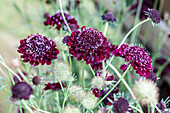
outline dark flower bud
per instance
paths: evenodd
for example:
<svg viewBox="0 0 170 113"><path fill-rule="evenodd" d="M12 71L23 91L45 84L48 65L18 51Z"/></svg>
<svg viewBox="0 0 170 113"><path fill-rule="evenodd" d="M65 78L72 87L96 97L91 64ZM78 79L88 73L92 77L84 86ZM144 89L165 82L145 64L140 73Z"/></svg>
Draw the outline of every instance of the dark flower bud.
<svg viewBox="0 0 170 113"><path fill-rule="evenodd" d="M103 20L106 20L108 22L115 22L116 20L114 17L113 13L109 12L105 13L105 14L101 16Z"/></svg>
<svg viewBox="0 0 170 113"><path fill-rule="evenodd" d="M32 83L37 86L38 85L41 83L41 77L37 75L38 76L34 76L32 80Z"/></svg>
<svg viewBox="0 0 170 113"><path fill-rule="evenodd" d="M153 23L157 24L160 23L161 19L162 21L161 17L160 12L155 9L148 9L148 12L146 12L146 15L148 15L148 17L152 19Z"/></svg>
<svg viewBox="0 0 170 113"><path fill-rule="evenodd" d="M113 111L116 113L126 113L128 111L129 105L128 101L125 99L121 97L118 99L118 100L113 102Z"/></svg>
<svg viewBox="0 0 170 113"><path fill-rule="evenodd" d="M12 97L14 98L21 99L19 100L23 99L28 100L31 94L33 94L33 89L32 88L28 83L24 82L20 82L16 83L14 86L13 85L11 89L12 93Z"/></svg>

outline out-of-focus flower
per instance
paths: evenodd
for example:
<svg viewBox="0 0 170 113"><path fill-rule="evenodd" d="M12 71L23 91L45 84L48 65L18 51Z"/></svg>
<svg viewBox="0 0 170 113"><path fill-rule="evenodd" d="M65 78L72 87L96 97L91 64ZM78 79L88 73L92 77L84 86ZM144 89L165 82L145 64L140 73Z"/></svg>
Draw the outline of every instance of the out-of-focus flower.
<svg viewBox="0 0 170 113"><path fill-rule="evenodd" d="M14 75L13 79L15 83L20 82L19 79L15 76ZM22 76L18 73L17 74L23 82L23 80L24 80ZM24 76L26 76L27 78L28 74L27 73L23 71L22 74L23 72Z"/></svg>
<svg viewBox="0 0 170 113"><path fill-rule="evenodd" d="M54 2L55 4L56 0L46 0L46 4L50 4Z"/></svg>
<svg viewBox="0 0 170 113"><path fill-rule="evenodd" d="M150 76L145 79L149 79L152 80L155 84L157 82L157 78L156 73L155 74L152 70L149 75Z"/></svg>
<svg viewBox="0 0 170 113"><path fill-rule="evenodd" d="M16 68L21 67L21 63L20 59L16 57L17 58L12 59L12 65Z"/></svg>
<svg viewBox="0 0 170 113"><path fill-rule="evenodd" d="M136 70L136 74L137 73L141 76L149 77L150 72L153 70L152 65L152 58L149 57L149 56L141 47L137 46L131 46L124 44L123 44L119 47L121 48L116 49L113 53L116 57L117 56L121 57L125 59L125 61L130 62L130 63L134 70ZM123 66L125 65L121 66L121 68L124 72L126 69L124 69L128 66Z"/></svg>
<svg viewBox="0 0 170 113"><path fill-rule="evenodd" d="M107 21L108 22L115 22L116 20L112 12L109 12L105 13L105 14L101 16L103 20Z"/></svg>
<svg viewBox="0 0 170 113"><path fill-rule="evenodd" d="M57 59L57 55L59 54L59 50L56 47L56 43L45 36L43 36L37 33L37 34L29 36L28 37L28 38L21 40L20 41L20 46L19 46L17 51L22 54L21 57L22 58L24 59L23 62L28 62L32 65L37 66L40 62L43 66L46 62L47 65L49 65L51 64L51 60L56 59Z"/></svg>
<svg viewBox="0 0 170 113"><path fill-rule="evenodd" d="M162 19L161 18L160 12L155 9L148 9L148 13L147 11L146 14L150 19L151 17L152 22L155 24L159 24L160 23Z"/></svg>
<svg viewBox="0 0 170 113"><path fill-rule="evenodd" d="M44 14L44 18L48 18L50 16L49 12L45 12Z"/></svg>
<svg viewBox="0 0 170 113"><path fill-rule="evenodd" d="M156 105L162 113L164 113L164 112L166 108L165 102L163 101L160 102ZM157 111L156 109L156 113L160 113Z"/></svg>
<svg viewBox="0 0 170 113"><path fill-rule="evenodd" d="M62 42L63 38L61 37L55 37L54 40L56 42L57 48L60 52L62 52L66 51L67 47L66 44L65 44Z"/></svg>
<svg viewBox="0 0 170 113"><path fill-rule="evenodd" d="M37 75L38 76L34 76L32 80L32 83L37 86L38 85L41 83L41 77Z"/></svg>
<svg viewBox="0 0 170 113"><path fill-rule="evenodd" d="M32 88L28 83L24 82L19 82L15 84L15 85L11 87L12 95L13 98L20 99L20 100L23 99L28 100L31 94L33 94L33 89Z"/></svg>
<svg viewBox="0 0 170 113"><path fill-rule="evenodd" d="M81 110L78 108L74 106L69 105L65 107L63 113L81 113Z"/></svg>
<svg viewBox="0 0 170 113"><path fill-rule="evenodd" d="M96 65L96 67L94 67L94 64L102 64L102 61L110 57L110 54L112 50L112 45L107 41L107 37L106 39L100 31L99 33L97 29L87 28L84 25L81 29L81 31L77 30L73 32L72 32L71 36L68 36L63 39L64 42L70 47L69 49L69 53L73 55L75 57L77 57L77 61L84 59L85 62L86 60L86 64L91 64L91 65L93 69L95 68L96 70L100 68L100 65Z"/></svg>
<svg viewBox="0 0 170 113"><path fill-rule="evenodd" d="M96 87L100 89L102 89L104 86L104 78L101 76L94 76L91 81L91 83L92 87Z"/></svg>
<svg viewBox="0 0 170 113"><path fill-rule="evenodd" d="M72 101L76 102L80 102L85 98L86 94L82 87L80 86L74 85L70 87L68 91L69 91L70 96L69 96Z"/></svg>
<svg viewBox="0 0 170 113"><path fill-rule="evenodd" d="M61 88L61 86L59 82L56 83L49 83L45 84L45 86L44 90L49 90L58 91L62 89L63 86L63 88L64 88L67 86L62 83L62 86Z"/></svg>
<svg viewBox="0 0 170 113"><path fill-rule="evenodd" d="M129 105L128 101L125 99L121 97L119 98L117 99L119 100L114 101L113 104L113 111L116 113L126 113L128 111Z"/></svg>
<svg viewBox="0 0 170 113"><path fill-rule="evenodd" d="M156 105L158 102L158 95L159 97L158 93L158 89L152 80L146 79L140 79L136 81L135 80L135 84L133 88L133 91L138 101L143 105L154 104Z"/></svg>
<svg viewBox="0 0 170 113"><path fill-rule="evenodd" d="M56 29L59 30L60 30L63 25L66 25L62 16L61 12L57 12L56 14L51 16L52 15L48 16L48 17L46 21L44 21L44 25L46 26L49 25L52 27L56 26ZM72 29L70 30L75 31L75 28L77 28L78 30L79 26L77 20L74 19L74 17L70 15L65 12L64 11L64 15L67 22L69 26L73 26L71 27Z"/></svg>

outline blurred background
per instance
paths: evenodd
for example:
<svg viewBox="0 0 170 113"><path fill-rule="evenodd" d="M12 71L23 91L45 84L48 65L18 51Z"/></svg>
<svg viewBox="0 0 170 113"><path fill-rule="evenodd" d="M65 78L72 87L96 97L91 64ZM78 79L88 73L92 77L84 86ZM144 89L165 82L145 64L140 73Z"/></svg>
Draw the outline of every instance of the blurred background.
<svg viewBox="0 0 170 113"><path fill-rule="evenodd" d="M80 27L84 25L88 27L96 28L100 31L103 31L104 27L103 23L101 21L101 17L105 12L110 11L114 14L117 20L115 25L110 25L107 34L108 39L114 44L119 44L125 34L135 25L142 20L146 18L146 16L143 11L145 11L149 8L155 8L159 10L161 14L163 20L158 27L152 27L152 23L147 23L143 25L134 32L127 40L128 43L135 44L140 44L147 49L153 59L153 63L154 71L160 79L157 83L160 89L160 98L166 99L170 94L170 19L170 6L170 0L78 0L81 2L77 5L74 5L74 9L70 4L77 2L77 0L63 0L63 4L64 10L68 10L69 14L71 14L78 20ZM59 9L59 5L57 0L10 0L0 0L0 49L0 53L6 62L9 67L15 71L11 64L11 60L16 57L20 58L17 52L17 48L19 45L19 40L27 37L28 35L38 33L46 35L48 37L55 37L60 33L54 29L50 29L42 24L45 20L44 13L47 12L52 15ZM6 113L9 111L9 107L10 103L8 101L9 98L3 89L0 93L0 113ZM6 69L1 65L0 65L3 70ZM6 84L5 80L2 84ZM17 111L14 109L14 113ZM50 3L46 2L50 1ZM10 88L9 86L6 87Z"/></svg>

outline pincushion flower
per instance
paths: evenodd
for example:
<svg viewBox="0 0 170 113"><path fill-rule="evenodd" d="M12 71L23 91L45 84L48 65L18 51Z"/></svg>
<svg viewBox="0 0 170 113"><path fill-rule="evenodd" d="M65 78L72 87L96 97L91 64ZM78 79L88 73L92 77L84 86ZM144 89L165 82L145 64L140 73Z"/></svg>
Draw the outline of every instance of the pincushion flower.
<svg viewBox="0 0 170 113"><path fill-rule="evenodd" d="M114 101L113 104L113 111L116 113L126 113L128 111L129 105L128 101L125 99L121 97L119 98L117 99L119 100Z"/></svg>
<svg viewBox="0 0 170 113"><path fill-rule="evenodd" d="M115 22L116 20L112 12L109 12L105 13L105 14L101 16L103 20L107 21L108 22Z"/></svg>
<svg viewBox="0 0 170 113"><path fill-rule="evenodd" d="M77 30L73 32L72 32L71 36L68 36L63 39L63 42L67 42L65 43L70 47L69 49L69 53L73 55L75 57L77 57L77 61L83 60L86 61L86 64L91 64L91 65L93 69L95 68L96 70L100 68L101 67L94 67L94 64L101 64L103 63L101 62L110 56L111 48L112 50L112 45L108 42L106 37L104 37L102 33L97 30L98 29L86 28L84 25L81 29L81 31ZM97 65L99 66L101 65Z"/></svg>
<svg viewBox="0 0 170 113"><path fill-rule="evenodd" d="M56 29L59 30L60 30L63 25L66 25L62 16L61 12L58 11L57 13L51 16L48 16L46 21L44 21L44 24L45 26L50 25L52 27L56 26ZM68 24L72 29L73 26L73 30L80 28L79 27L77 20L75 20L73 16L70 15L65 12L64 11L64 15L66 20Z"/></svg>
<svg viewBox="0 0 170 113"><path fill-rule="evenodd" d="M21 57L22 58L24 59L23 62L28 62L32 65L36 66L40 64L40 62L43 66L46 62L47 65L50 65L51 64L51 60L56 59L57 59L57 55L59 54L59 50L56 47L56 43L45 36L41 35L37 33L38 34L33 35L32 33L32 35L27 37L26 39L20 40L20 46L19 46L17 51L22 54Z"/></svg>
<svg viewBox="0 0 170 113"><path fill-rule="evenodd" d="M141 76L149 77L150 72L153 70L152 65L152 58L149 57L149 56L141 47L137 46L131 46L124 44L122 44L119 49L117 49L112 53L116 56L119 56L125 59L126 62L130 62L130 63L134 70L136 70L136 74L137 73ZM122 65L121 67L122 71L125 71L127 67L126 65Z"/></svg>
<svg viewBox="0 0 170 113"><path fill-rule="evenodd" d="M59 82L55 83L49 83L45 84L45 86L44 90L50 90L57 91L62 89L62 88ZM64 88L66 87L67 86L62 83L63 88Z"/></svg>
<svg viewBox="0 0 170 113"><path fill-rule="evenodd" d="M16 99L21 99L19 100L23 99L28 100L31 94L33 94L33 89L32 88L28 83L24 82L17 82L14 86L13 85L11 89L12 93L12 97Z"/></svg>
<svg viewBox="0 0 170 113"><path fill-rule="evenodd" d="M146 14L150 19L151 17L152 22L155 24L157 24L161 22L161 17L160 12L155 9L148 9L148 13L147 11Z"/></svg>

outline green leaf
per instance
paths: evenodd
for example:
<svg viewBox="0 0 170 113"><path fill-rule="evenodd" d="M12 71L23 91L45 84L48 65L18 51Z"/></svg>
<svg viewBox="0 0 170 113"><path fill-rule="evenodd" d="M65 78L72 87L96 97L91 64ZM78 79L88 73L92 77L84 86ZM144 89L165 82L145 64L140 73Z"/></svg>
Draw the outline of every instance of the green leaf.
<svg viewBox="0 0 170 113"><path fill-rule="evenodd" d="M22 12L19 7L14 1L13 4L14 7L21 17L23 16Z"/></svg>

